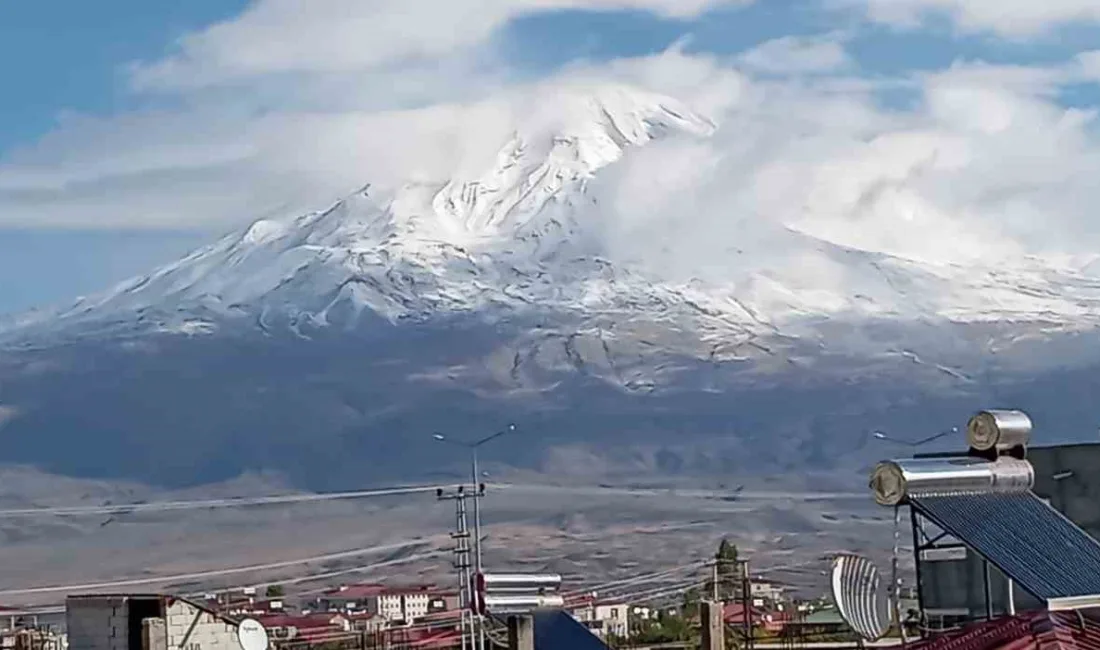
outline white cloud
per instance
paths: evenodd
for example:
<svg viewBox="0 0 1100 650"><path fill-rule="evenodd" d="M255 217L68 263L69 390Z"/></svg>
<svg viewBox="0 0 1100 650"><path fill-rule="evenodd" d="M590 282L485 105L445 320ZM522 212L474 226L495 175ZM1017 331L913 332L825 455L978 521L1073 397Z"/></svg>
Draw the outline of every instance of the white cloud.
<svg viewBox="0 0 1100 650"><path fill-rule="evenodd" d="M724 282L759 281L758 273L788 275L812 289L843 288L847 265L832 262L829 253L801 235L856 249L879 252L934 265L975 264L995 266L1025 255L1042 255L1054 265L1072 256L1090 259L1100 242L1100 224L1092 217L1100 189L1090 178L1100 177L1100 142L1095 114L1061 107L1045 93L1044 74L981 65L961 66L919 80L922 101L911 110L883 109L871 91L834 93L832 85L746 80L737 101L721 119L723 126L710 142L670 142L638 151L599 182L601 217L609 224L607 237L617 256L638 260L684 279L698 277ZM819 270L807 275L801 268L809 263Z"/></svg>
<svg viewBox="0 0 1100 650"><path fill-rule="evenodd" d="M1082 78L1100 82L1100 49L1079 53L1076 58L1076 62L1078 66L1078 71Z"/></svg>
<svg viewBox="0 0 1100 650"><path fill-rule="evenodd" d="M801 37L787 36L768 41L746 52L738 58L740 63L747 68L764 73L787 74L831 72L850 66L851 61L844 47L842 35L833 35L826 37Z"/></svg>
<svg viewBox="0 0 1100 650"><path fill-rule="evenodd" d="M1018 38L1031 37L1045 33L1055 28L1082 23L1100 23L1100 5L1093 0L840 0L834 0L839 4L865 6L869 17L874 20L903 27L915 27L931 17L946 16L961 30L969 32L993 32L1003 36Z"/></svg>
<svg viewBox="0 0 1100 650"><path fill-rule="evenodd" d="M709 8L723 4L747 4L750 0L480 0L476 5L444 0L261 0L239 16L181 39L178 55L152 64L136 66L134 77L139 88L175 88L237 82L267 75L345 73L389 66L405 66L411 62L440 59L461 51L476 50L499 28L513 18L534 11L561 9L638 9L673 18L692 18Z"/></svg>

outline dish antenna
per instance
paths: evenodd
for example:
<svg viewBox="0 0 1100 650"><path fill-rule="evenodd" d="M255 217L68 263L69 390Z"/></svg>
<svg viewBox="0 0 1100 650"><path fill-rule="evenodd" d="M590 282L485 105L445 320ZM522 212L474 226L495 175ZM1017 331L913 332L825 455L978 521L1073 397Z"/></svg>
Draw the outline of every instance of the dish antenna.
<svg viewBox="0 0 1100 650"><path fill-rule="evenodd" d="M868 641L877 641L888 631L892 621L890 603L887 587L874 563L865 557L848 554L841 554L834 558L830 581L832 597L841 617L855 632Z"/></svg>
<svg viewBox="0 0 1100 650"><path fill-rule="evenodd" d="M238 640L242 650L267 650L269 645L269 640L268 635L263 625L254 619L250 618L245 618L239 623L237 633Z"/></svg>

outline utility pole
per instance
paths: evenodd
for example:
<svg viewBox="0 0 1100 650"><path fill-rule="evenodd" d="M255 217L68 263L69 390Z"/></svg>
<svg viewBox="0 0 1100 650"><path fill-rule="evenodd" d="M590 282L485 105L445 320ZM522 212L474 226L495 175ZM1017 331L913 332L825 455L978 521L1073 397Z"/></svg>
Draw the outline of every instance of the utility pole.
<svg viewBox="0 0 1100 650"><path fill-rule="evenodd" d="M446 493L441 489L437 490L437 500L453 500L456 506L455 519L455 529L450 536L455 541L453 566L457 570L459 578L459 594L461 645L462 650L467 650L467 630L469 630L470 643L468 647L473 647L474 633L474 587L471 572L470 551L470 535L468 524L466 501L469 496L462 486L458 486L453 493Z"/></svg>
<svg viewBox="0 0 1100 650"><path fill-rule="evenodd" d="M723 615L723 609L721 603L714 601L701 601L700 606L701 650L725 650L725 641Z"/></svg>
<svg viewBox="0 0 1100 650"><path fill-rule="evenodd" d="M474 525L473 532L474 569L473 575L479 576L483 573L481 541L481 517L479 501L484 495L478 464L478 449L483 445L500 437L516 431L516 424L509 424L506 428L476 441L468 442L451 439L441 433L435 433L432 437L437 441L451 444L468 449L471 453L471 474L473 494ZM475 650L485 650L485 637L483 617L480 611L471 611L471 625L477 628L477 640ZM473 596L473 579L467 576L467 581L470 588L470 595Z"/></svg>
<svg viewBox="0 0 1100 650"><path fill-rule="evenodd" d="M471 472L473 495L474 525L474 547L475 571L474 575L480 577L483 571L482 561L481 534L480 500L484 495L479 473L477 451L481 443L471 446L472 456ZM477 643L476 650L485 650L486 642L482 612L480 607L476 611Z"/></svg>
<svg viewBox="0 0 1100 650"><path fill-rule="evenodd" d="M747 559L737 561L741 566L742 596L744 620L745 649L752 650L754 646L753 630L752 609L751 578L749 572L749 561Z"/></svg>
<svg viewBox="0 0 1100 650"><path fill-rule="evenodd" d="M715 603L720 601L719 592L719 563L721 562L721 558L716 557L712 567L712 599Z"/></svg>

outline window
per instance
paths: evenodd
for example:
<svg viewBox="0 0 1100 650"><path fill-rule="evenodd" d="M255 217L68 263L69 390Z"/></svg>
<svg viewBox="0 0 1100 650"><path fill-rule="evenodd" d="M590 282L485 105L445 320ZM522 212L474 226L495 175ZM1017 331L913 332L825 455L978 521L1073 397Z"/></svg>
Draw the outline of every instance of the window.
<svg viewBox="0 0 1100 650"><path fill-rule="evenodd" d="M612 608L610 611L610 618L614 619L618 619L619 617L619 613L618 608Z"/></svg>

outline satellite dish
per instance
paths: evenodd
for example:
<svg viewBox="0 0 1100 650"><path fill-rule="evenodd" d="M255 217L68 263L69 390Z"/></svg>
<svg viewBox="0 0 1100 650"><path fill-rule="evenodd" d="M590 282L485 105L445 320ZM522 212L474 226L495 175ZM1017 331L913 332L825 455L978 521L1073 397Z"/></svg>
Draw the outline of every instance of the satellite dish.
<svg viewBox="0 0 1100 650"><path fill-rule="evenodd" d="M833 562L830 581L832 597L840 615L855 632L868 641L878 640L886 633L891 624L890 601L885 582L883 581L875 564L865 557L847 554L837 555Z"/></svg>
<svg viewBox="0 0 1100 650"><path fill-rule="evenodd" d="M269 643L269 639L266 631L262 624L254 619L246 618L239 623L237 633L238 640L242 650L267 650Z"/></svg>

